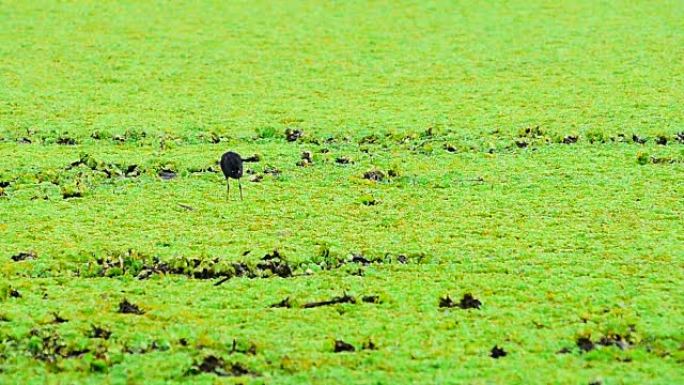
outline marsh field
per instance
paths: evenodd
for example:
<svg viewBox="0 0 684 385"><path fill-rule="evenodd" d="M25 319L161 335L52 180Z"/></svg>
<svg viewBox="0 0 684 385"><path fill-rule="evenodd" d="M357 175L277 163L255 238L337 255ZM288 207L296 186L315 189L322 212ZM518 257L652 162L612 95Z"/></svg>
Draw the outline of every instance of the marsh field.
<svg viewBox="0 0 684 385"><path fill-rule="evenodd" d="M684 3L680 1L509 1L485 2L425 1L215 1L170 2L0 1L0 384L684 384ZM218 160L229 149L257 161L245 163L241 201L233 179L229 198Z"/></svg>

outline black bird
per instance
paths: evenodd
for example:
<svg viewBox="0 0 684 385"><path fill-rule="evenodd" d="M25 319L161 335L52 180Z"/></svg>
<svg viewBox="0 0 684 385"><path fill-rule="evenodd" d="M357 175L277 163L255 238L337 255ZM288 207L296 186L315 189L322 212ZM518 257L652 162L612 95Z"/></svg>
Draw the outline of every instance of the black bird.
<svg viewBox="0 0 684 385"><path fill-rule="evenodd" d="M222 155L220 162L221 169L226 179L227 187L227 195L229 198L229 178L237 179L239 187L240 194L240 198L242 201L242 190L240 180L243 174L243 160L240 155L232 151L228 151Z"/></svg>

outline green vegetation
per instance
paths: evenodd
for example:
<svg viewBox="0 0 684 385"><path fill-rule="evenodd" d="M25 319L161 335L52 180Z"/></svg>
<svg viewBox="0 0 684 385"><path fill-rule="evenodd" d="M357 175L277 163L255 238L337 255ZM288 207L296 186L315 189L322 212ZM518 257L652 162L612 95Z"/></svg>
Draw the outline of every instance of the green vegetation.
<svg viewBox="0 0 684 385"><path fill-rule="evenodd" d="M476 4L447 2L116 2L8 2L0 6L0 359L0 384L200 384L403 383L536 384L672 384L684 382L684 220L684 81L682 3L513 1ZM224 180L216 161L227 150L260 157L242 178L245 200L226 199Z"/></svg>

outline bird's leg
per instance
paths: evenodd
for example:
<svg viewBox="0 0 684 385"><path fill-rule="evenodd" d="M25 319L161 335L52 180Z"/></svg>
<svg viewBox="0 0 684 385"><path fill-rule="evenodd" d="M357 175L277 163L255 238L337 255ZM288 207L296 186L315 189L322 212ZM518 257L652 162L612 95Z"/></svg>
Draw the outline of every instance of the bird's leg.
<svg viewBox="0 0 684 385"><path fill-rule="evenodd" d="M229 191L230 189L229 184L229 180L230 179L226 178L227 190L227 199L229 199Z"/></svg>
<svg viewBox="0 0 684 385"><path fill-rule="evenodd" d="M241 185L240 179L238 179L238 182L240 194L240 199L243 200L242 190Z"/></svg>

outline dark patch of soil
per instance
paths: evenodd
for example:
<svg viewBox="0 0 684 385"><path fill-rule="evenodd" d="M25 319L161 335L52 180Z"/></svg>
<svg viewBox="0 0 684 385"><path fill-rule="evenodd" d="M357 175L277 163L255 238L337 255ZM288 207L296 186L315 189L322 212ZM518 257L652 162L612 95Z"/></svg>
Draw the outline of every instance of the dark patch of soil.
<svg viewBox="0 0 684 385"><path fill-rule="evenodd" d="M628 341L620 335L616 334L612 334L614 335L609 335L601 337L597 344L603 346L615 346L622 350L626 350L630 345Z"/></svg>
<svg viewBox="0 0 684 385"><path fill-rule="evenodd" d="M367 265L373 262L372 261L364 257L363 255L359 254L352 254L351 263L360 263L366 265Z"/></svg>
<svg viewBox="0 0 684 385"><path fill-rule="evenodd" d="M128 300L124 298L119 304L119 308L118 312L124 314L133 314L140 315L145 314L143 310L139 308L139 306L129 302Z"/></svg>
<svg viewBox="0 0 684 385"><path fill-rule="evenodd" d="M380 297L377 295L369 295L367 296L363 296L362 298L362 302L369 303L377 304L381 303Z"/></svg>
<svg viewBox="0 0 684 385"><path fill-rule="evenodd" d="M201 138L209 142L209 143L216 144L220 143L224 138L220 137L217 133L211 132L209 133L204 133L200 135L200 139Z"/></svg>
<svg viewBox="0 0 684 385"><path fill-rule="evenodd" d="M148 278L154 274L163 274L172 273L172 268L166 263L159 260L158 258L154 257L151 263L147 263L143 260L143 265L139 272L137 272L137 279L143 280ZM98 259L97 264L102 267L101 274L103 276L108 276L109 269L116 268L116 260L109 259ZM127 264L119 259L119 266L123 273L129 272ZM136 274L134 270L132 273ZM133 264L129 261L131 265Z"/></svg>
<svg viewBox="0 0 684 385"><path fill-rule="evenodd" d="M242 158L242 161L245 162L258 162L261 160L261 156L259 154L255 154L251 156L246 158Z"/></svg>
<svg viewBox="0 0 684 385"><path fill-rule="evenodd" d="M192 167L193 168L188 168L188 171L192 173L218 173L219 169L218 168L213 166L209 166L209 167L198 168Z"/></svg>
<svg viewBox="0 0 684 385"><path fill-rule="evenodd" d="M354 346L348 343L341 340L335 340L334 347L334 351L335 353L346 352L353 352L356 350Z"/></svg>
<svg viewBox="0 0 684 385"><path fill-rule="evenodd" d="M271 308L291 308L292 306L292 304L289 297L286 297L286 298L280 301L269 306Z"/></svg>
<svg viewBox="0 0 684 385"><path fill-rule="evenodd" d="M118 175L120 172L120 170L111 168L104 168L100 170L106 174L107 178L111 178L114 176Z"/></svg>
<svg viewBox="0 0 684 385"><path fill-rule="evenodd" d="M268 254L262 258L262 262L258 263L256 267L263 272L270 271L272 275L276 275L282 278L287 278L293 276L293 270L291 266L284 260L276 250L272 254Z"/></svg>
<svg viewBox="0 0 684 385"><path fill-rule="evenodd" d="M295 277L295 271L303 267L301 263L292 263L282 256L277 250L264 256L256 265L239 262L228 262L217 257L211 258L205 257L201 258L179 257L166 261L162 261L157 257L150 257L140 254L134 250L121 253L115 253L105 258L97 258L88 262L78 270L77 275L88 277L113 277L125 275L134 276L141 280L147 279L154 275L161 274L181 275L197 279L220 279L215 285L219 285L235 277L256 278L268 278L274 276L285 278ZM346 265L355 264L366 265L371 264L412 263L421 263L423 256L418 256L409 258L404 255L394 256L387 254L383 257L369 258L359 254L353 254L346 258L334 255L326 254L317 263L322 269L327 271L341 268Z"/></svg>
<svg viewBox="0 0 684 385"><path fill-rule="evenodd" d="M233 376L256 376L259 375L255 372L254 372L249 369L244 365L238 362L233 362L235 363L230 363L227 368L228 372Z"/></svg>
<svg viewBox="0 0 684 385"><path fill-rule="evenodd" d="M641 144L645 144L647 141L647 139L639 136L637 134L633 134L632 137L632 141L635 143Z"/></svg>
<svg viewBox="0 0 684 385"><path fill-rule="evenodd" d="M29 349L30 354L36 359L42 361L50 363L54 363L60 358L70 358L79 357L89 352L89 349L72 349L62 340L57 333L44 330L33 329L30 333L32 337L38 337L40 340L40 344L30 346Z"/></svg>
<svg viewBox="0 0 684 385"><path fill-rule="evenodd" d="M91 338L98 338L106 340L110 338L112 334L112 332L111 331L101 327L95 325L91 325L91 330L88 336Z"/></svg>
<svg viewBox="0 0 684 385"><path fill-rule="evenodd" d="M482 303L477 299L473 297L471 293L466 293L459 302L458 304L451 299L449 295L447 295L444 297L440 298L439 305L440 308L449 308L458 307L462 309L479 309Z"/></svg>
<svg viewBox="0 0 684 385"><path fill-rule="evenodd" d="M178 341L178 343L182 346L188 346L188 340L185 338L180 338Z"/></svg>
<svg viewBox="0 0 684 385"><path fill-rule="evenodd" d="M255 278L257 276L256 275L249 266L244 263L243 263L237 262L239 263L233 263L231 264L234 270L234 276L241 277Z"/></svg>
<svg viewBox="0 0 684 385"><path fill-rule="evenodd" d="M275 177L279 176L282 172L278 168L270 166L266 166L263 171L264 174L270 174Z"/></svg>
<svg viewBox="0 0 684 385"><path fill-rule="evenodd" d="M370 338L369 340L363 343L362 345L362 349L365 350L377 350L377 346Z"/></svg>
<svg viewBox="0 0 684 385"><path fill-rule="evenodd" d="M521 133L520 131L520 136L528 137L529 138L533 138L542 137L546 135L546 132L538 125L534 127L529 127L525 128Z"/></svg>
<svg viewBox="0 0 684 385"><path fill-rule="evenodd" d="M232 263L231 266L233 267L234 271L234 276L239 277L243 277L254 278L257 276L256 275L248 265L244 263L238 262L236 263Z"/></svg>
<svg viewBox="0 0 684 385"><path fill-rule="evenodd" d="M308 303L303 305L303 308L311 308L325 306L340 304L347 303L356 304L356 299L346 293L342 296L332 297L332 299L324 301L314 302Z"/></svg>
<svg viewBox="0 0 684 385"><path fill-rule="evenodd" d="M207 373L214 374L218 376L256 376L258 374L250 370L242 364L237 362L227 364L222 358L210 355L203 359L201 363L195 363L186 374L193 375L201 373Z"/></svg>
<svg viewBox="0 0 684 385"><path fill-rule="evenodd" d="M661 145L667 145L668 141L667 137L663 136L657 136L656 139L656 144Z"/></svg>
<svg viewBox="0 0 684 385"><path fill-rule="evenodd" d="M350 158L346 157L342 156L344 157L339 157L335 159L335 162L338 164L346 165L348 164L352 164L353 162Z"/></svg>
<svg viewBox="0 0 684 385"><path fill-rule="evenodd" d="M140 175L141 171L138 165L133 164L133 165L128 165L125 171L125 176L128 177L136 177Z"/></svg>
<svg viewBox="0 0 684 385"><path fill-rule="evenodd" d="M63 190L62 193L63 199L66 199L79 198L83 197L83 193L79 190Z"/></svg>
<svg viewBox="0 0 684 385"><path fill-rule="evenodd" d="M155 257L149 262L143 260L143 264L139 271L132 270L132 274L137 274L138 279L146 279L155 274L166 274L183 275L197 279L205 279L224 278L214 285L217 286L234 277L243 277L254 278L258 275L246 264L237 262L231 264L229 269L217 258L210 259L188 258L183 257L169 262L164 262ZM98 265L103 267L101 275L107 276L107 271L111 268L116 267L116 260L98 260ZM120 268L126 272L126 264Z"/></svg>
<svg viewBox="0 0 684 385"><path fill-rule="evenodd" d="M460 301L458 306L462 309L480 309L481 305L482 305L480 301L472 296L472 294L468 293L466 293Z"/></svg>
<svg viewBox="0 0 684 385"><path fill-rule="evenodd" d="M378 170L372 170L364 173L363 178L366 179L374 181L380 181L384 180L386 176L385 175L382 171Z"/></svg>
<svg viewBox="0 0 684 385"><path fill-rule="evenodd" d="M267 261L277 259L281 259L282 257L278 250L276 249L269 254L266 254L263 258L262 256L262 260Z"/></svg>
<svg viewBox="0 0 684 385"><path fill-rule="evenodd" d="M27 260L32 260L37 258L37 253L33 251L30 251L26 252L21 252L17 254L12 256L11 259L15 262L17 262Z"/></svg>
<svg viewBox="0 0 684 385"><path fill-rule="evenodd" d="M65 170L70 170L81 165L83 165L92 169L96 169L96 163L93 158L91 157L87 154L81 154L80 159L70 163L69 165L65 167ZM92 159L93 159L91 162L87 162Z"/></svg>
<svg viewBox="0 0 684 385"><path fill-rule="evenodd" d="M53 319L52 323L59 324L68 322L68 320L62 317L57 313L53 313L53 315L54 319Z"/></svg>
<svg viewBox="0 0 684 385"><path fill-rule="evenodd" d="M594 343L592 342L590 338L586 337L580 337L576 340L576 344L580 351L584 352L588 352L594 349L595 347Z"/></svg>
<svg viewBox="0 0 684 385"><path fill-rule="evenodd" d="M176 178L177 174L175 171L168 169L163 169L158 171L158 175L161 179L166 180L170 180L174 178Z"/></svg>
<svg viewBox="0 0 684 385"><path fill-rule="evenodd" d="M65 167L65 170L69 170L79 166L83 166L97 172L103 172L108 178L117 177L136 177L140 175L141 171L138 165L125 165L109 163L106 163L99 161L92 156L86 153L82 153L77 161L70 163L69 166Z"/></svg>
<svg viewBox="0 0 684 385"><path fill-rule="evenodd" d="M112 136L111 138L113 141L123 143L129 141L135 141L140 140L147 137L147 133L144 131L131 130L127 130L122 134L117 134ZM161 139L162 143L170 138L165 137ZM104 134L100 139L105 139Z"/></svg>
<svg viewBox="0 0 684 385"><path fill-rule="evenodd" d="M77 142L74 138L62 136L58 138L56 143L60 145L75 145L78 143Z"/></svg>
<svg viewBox="0 0 684 385"><path fill-rule="evenodd" d="M580 139L576 136L570 135L566 136L565 136L562 141L563 144L572 144L577 143L578 139Z"/></svg>
<svg viewBox="0 0 684 385"><path fill-rule="evenodd" d="M294 129L288 128L285 132L285 136L287 141L290 142L294 142L301 138L303 134L303 131L298 129Z"/></svg>
<svg viewBox="0 0 684 385"><path fill-rule="evenodd" d="M372 134L363 137L359 140L358 144L372 144L376 143L379 139L377 135Z"/></svg>
<svg viewBox="0 0 684 385"><path fill-rule="evenodd" d="M225 364L223 359L211 355L206 357L205 357L198 367L201 372L208 373L213 373L221 375L223 373L217 373L217 369L222 371Z"/></svg>
<svg viewBox="0 0 684 385"><path fill-rule="evenodd" d="M229 375L238 377L239 376L257 376L258 374L254 372L249 369L244 365L238 362L234 362L227 365L227 371L231 374Z"/></svg>
<svg viewBox="0 0 684 385"><path fill-rule="evenodd" d="M490 357L495 358L493 359L498 359L498 358L507 356L508 353L502 348L497 345L496 345L491 349L490 353Z"/></svg>
<svg viewBox="0 0 684 385"><path fill-rule="evenodd" d="M451 308L456 306L456 303L451 299L449 295L444 296L446 297L441 297L439 300L439 307L442 308Z"/></svg>

